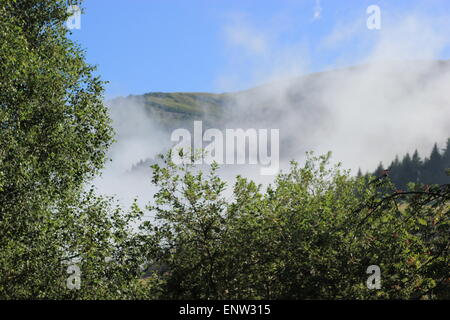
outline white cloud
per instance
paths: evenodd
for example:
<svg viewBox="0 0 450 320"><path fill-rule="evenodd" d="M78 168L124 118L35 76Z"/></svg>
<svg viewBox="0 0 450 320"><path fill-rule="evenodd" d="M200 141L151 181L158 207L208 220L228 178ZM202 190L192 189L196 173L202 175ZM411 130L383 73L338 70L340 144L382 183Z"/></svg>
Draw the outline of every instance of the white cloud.
<svg viewBox="0 0 450 320"><path fill-rule="evenodd" d="M302 34L299 32L298 42L291 44L283 43L282 37L286 30L285 26L279 27L280 19L275 19L268 21L262 26L258 25L247 16L242 14L235 14L226 20L227 21L223 28L224 44L224 50L228 60L221 74L217 77L216 82L218 91L236 91L263 84L269 81L273 81L280 78L292 77L307 73L305 68L309 63L310 57L308 53L307 42L302 39Z"/></svg>
<svg viewBox="0 0 450 320"><path fill-rule="evenodd" d="M239 19L228 25L224 29L226 38L228 45L236 47L242 50L244 54L253 55L266 55L268 48L268 42L269 40L267 34L253 27L241 19Z"/></svg>

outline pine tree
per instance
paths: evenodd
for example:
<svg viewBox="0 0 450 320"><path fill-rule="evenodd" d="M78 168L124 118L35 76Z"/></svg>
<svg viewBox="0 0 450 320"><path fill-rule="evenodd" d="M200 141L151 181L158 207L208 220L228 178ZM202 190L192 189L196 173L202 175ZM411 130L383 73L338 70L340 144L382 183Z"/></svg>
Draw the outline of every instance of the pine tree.
<svg viewBox="0 0 450 320"><path fill-rule="evenodd" d="M438 184L443 178L445 174L444 170L442 169L443 165L443 160L438 148L437 143L435 143L431 153L430 158L425 161L423 173L424 173L423 180L422 182L428 184Z"/></svg>
<svg viewBox="0 0 450 320"><path fill-rule="evenodd" d="M421 180L421 173L423 168L423 163L417 149L416 149L412 157L412 169L414 173L411 182L419 183Z"/></svg>
<svg viewBox="0 0 450 320"><path fill-rule="evenodd" d="M395 159L391 164L389 167L389 168L391 175L392 182L397 186L400 186L401 182L401 177L400 173L401 167L401 163L400 163L398 155L397 155Z"/></svg>
<svg viewBox="0 0 450 320"><path fill-rule="evenodd" d="M443 164L446 169L450 168L450 137L447 141L446 147L442 155L442 160Z"/></svg>
<svg viewBox="0 0 450 320"><path fill-rule="evenodd" d="M362 168L359 168L357 173L357 177L360 178L363 176L361 169Z"/></svg>
<svg viewBox="0 0 450 320"><path fill-rule="evenodd" d="M383 165L382 162L380 162L377 168L374 173L375 176L378 177L382 175L385 170Z"/></svg>
<svg viewBox="0 0 450 320"><path fill-rule="evenodd" d="M398 188L405 190L407 189L407 184L416 180L416 175L413 168L413 163L410 155L407 153L405 157L403 159L398 169Z"/></svg>

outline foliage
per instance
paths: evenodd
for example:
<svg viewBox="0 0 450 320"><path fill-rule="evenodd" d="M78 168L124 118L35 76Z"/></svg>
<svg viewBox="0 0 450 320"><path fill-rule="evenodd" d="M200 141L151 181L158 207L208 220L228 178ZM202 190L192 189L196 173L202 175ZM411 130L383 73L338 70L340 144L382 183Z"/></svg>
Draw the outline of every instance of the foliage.
<svg viewBox="0 0 450 320"><path fill-rule="evenodd" d="M84 193L83 188L102 167L105 160L105 153L112 140L112 131L107 111L103 104L103 82L92 74L95 68L85 63L83 51L67 37L67 31L64 24L68 17L68 1L4 0L0 2L0 259L0 298L12 299L122 297L119 292L130 290L123 287L126 282L137 282L137 261L133 260L132 251L126 247L132 233L128 232L130 219L137 216L121 213L104 199L97 198L92 192ZM82 271L83 286L81 290L70 291L66 286L67 265L72 263L76 258Z"/></svg>
<svg viewBox="0 0 450 320"><path fill-rule="evenodd" d="M231 201L225 198L225 184L216 174L217 166L213 165L208 177L188 165L177 167L170 161L170 155L165 158L166 166L154 165L154 183L160 188L155 198L156 204L148 208L156 214L155 222L146 222L142 228L146 234L141 240L146 250L148 262L161 267L152 273L163 285L160 298L209 299L361 299L382 298L387 299L440 298L449 297L449 214L448 210L449 188L392 193L393 185L386 179L353 178L338 166L329 168L327 156L315 157L310 154L303 168L294 162L289 172L280 174L272 185L264 192L252 182L238 176ZM382 270L382 289L368 290L366 268L377 264Z"/></svg>

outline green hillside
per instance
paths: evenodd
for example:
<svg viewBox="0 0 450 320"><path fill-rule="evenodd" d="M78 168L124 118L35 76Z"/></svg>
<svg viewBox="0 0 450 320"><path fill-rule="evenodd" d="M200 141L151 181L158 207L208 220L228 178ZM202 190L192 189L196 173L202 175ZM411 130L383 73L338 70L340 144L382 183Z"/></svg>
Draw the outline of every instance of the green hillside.
<svg viewBox="0 0 450 320"><path fill-rule="evenodd" d="M154 119L165 128L170 130L182 126L193 120L203 120L206 124L217 125L228 116L235 122L244 119L262 122L269 118L269 123L275 125L282 115L279 111L288 106L291 112L295 110L293 114L307 121L312 121L321 116L321 111L324 107L321 98L325 92L324 83L331 83L343 78L350 77L361 71L376 67L376 65L360 65L346 68L314 73L284 81L273 82L243 91L219 94L200 92L176 92L170 93L156 92L117 98L108 102L109 106L129 107L134 104L143 105L150 118ZM450 61L444 60L442 61L412 61L400 63L383 64L382 68L387 72L384 76L389 77L396 74L410 73L411 77L422 84L450 70ZM238 100L243 105L239 110L239 117L233 116L231 112L227 114L236 104ZM407 84L403 83L399 80L400 89L406 91L410 89ZM280 87L284 98L279 100Z"/></svg>
<svg viewBox="0 0 450 320"><path fill-rule="evenodd" d="M163 110L169 112L177 113L181 114L201 116L207 113L214 116L220 116L227 94L195 93L148 93L143 96L145 103L149 108L151 107Z"/></svg>
<svg viewBox="0 0 450 320"><path fill-rule="evenodd" d="M109 105L115 107L122 107L129 108L135 105L144 106L145 110L150 118L155 120L160 124L162 128L169 130L183 126L187 122L195 120L202 120L207 123L212 122L216 123L223 118L226 107L232 98L232 94L195 93L191 92L184 93L180 92L172 93L155 92L142 95L131 95L125 98L121 97L108 102Z"/></svg>

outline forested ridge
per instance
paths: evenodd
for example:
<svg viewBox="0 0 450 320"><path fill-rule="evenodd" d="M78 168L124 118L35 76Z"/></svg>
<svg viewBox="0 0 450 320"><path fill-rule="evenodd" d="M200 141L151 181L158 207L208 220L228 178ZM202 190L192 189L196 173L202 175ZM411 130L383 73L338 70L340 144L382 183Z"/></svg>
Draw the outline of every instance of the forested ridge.
<svg viewBox="0 0 450 320"><path fill-rule="evenodd" d="M381 176L388 173L392 181L399 189L406 190L408 183L418 183L426 185L437 184L446 184L450 183L450 177L445 174L445 170L450 167L450 139L447 140L446 147L442 150L439 149L437 143L433 146L431 153L428 157L422 158L416 149L412 155L412 156L408 153L401 159L397 156L388 167L384 167L381 162L373 174L376 176ZM362 176L361 170L359 171L357 176Z"/></svg>

